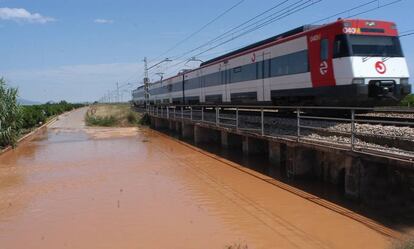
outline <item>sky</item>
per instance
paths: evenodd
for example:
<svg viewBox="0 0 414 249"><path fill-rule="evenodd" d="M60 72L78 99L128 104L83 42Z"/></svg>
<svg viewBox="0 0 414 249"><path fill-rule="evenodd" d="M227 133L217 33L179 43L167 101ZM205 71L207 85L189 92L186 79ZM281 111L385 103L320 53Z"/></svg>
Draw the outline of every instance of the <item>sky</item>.
<svg viewBox="0 0 414 249"><path fill-rule="evenodd" d="M132 0L0 0L0 77L4 77L11 86L18 87L22 98L40 102L66 100L71 102L94 101L114 90L118 82L125 100L130 97L130 91L142 82L143 74L143 58L148 57L151 65L166 57L173 58L195 48L277 4L283 0L244 0L239 5L169 52L165 53L176 44L195 32L241 0L211 0L207 1L193 0L154 0L150 1ZM299 26L313 22L370 1L350 0L323 0L311 6L269 25L202 54L196 59L206 60L231 50L277 34ZM396 22L400 32L414 30L414 23L411 18L414 7L414 0L401 0L387 7L370 12L357 15L356 17L392 21ZM204 50L198 50L178 60L162 64L151 71L150 78L157 81L160 76L156 73L164 73L166 77L177 73L179 69L195 67L196 61L173 67L178 62L185 60ZM407 59L411 75L414 75L414 36L408 36L400 39ZM380 0L363 8L330 18L320 23L332 22L338 17L347 17L395 0Z"/></svg>

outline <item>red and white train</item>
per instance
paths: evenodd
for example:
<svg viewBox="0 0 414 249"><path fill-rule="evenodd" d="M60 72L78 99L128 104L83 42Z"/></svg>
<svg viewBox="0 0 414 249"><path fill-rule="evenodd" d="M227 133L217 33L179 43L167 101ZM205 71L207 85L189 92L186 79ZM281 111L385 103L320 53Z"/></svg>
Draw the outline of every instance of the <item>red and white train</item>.
<svg viewBox="0 0 414 249"><path fill-rule="evenodd" d="M198 68L149 85L149 104L246 104L301 105L358 106L386 105L398 101L411 92L408 68L401 47L396 25L391 22L354 19L340 19L335 22L320 26L303 26L202 63ZM133 92L133 100L136 105L143 105L145 101L144 87L140 87Z"/></svg>

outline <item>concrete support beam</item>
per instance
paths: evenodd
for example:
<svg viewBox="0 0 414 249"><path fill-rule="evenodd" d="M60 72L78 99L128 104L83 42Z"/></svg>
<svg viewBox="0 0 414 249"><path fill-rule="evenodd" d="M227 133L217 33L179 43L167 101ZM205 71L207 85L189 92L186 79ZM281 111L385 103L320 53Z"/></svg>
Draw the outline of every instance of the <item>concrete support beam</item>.
<svg viewBox="0 0 414 249"><path fill-rule="evenodd" d="M175 121L171 120L169 120L169 129L170 131L174 131L176 126L175 123Z"/></svg>
<svg viewBox="0 0 414 249"><path fill-rule="evenodd" d="M178 122L175 122L175 129L176 133L180 134L182 130L182 123L180 121L176 121Z"/></svg>
<svg viewBox="0 0 414 249"><path fill-rule="evenodd" d="M270 141L268 146L270 147L268 148L269 154L269 160L273 166L280 167L281 163L281 144L279 143L274 142Z"/></svg>
<svg viewBox="0 0 414 249"><path fill-rule="evenodd" d="M195 144L199 144L209 142L210 140L209 136L210 136L208 129L202 128L204 127L196 126L194 128L194 140Z"/></svg>
<svg viewBox="0 0 414 249"><path fill-rule="evenodd" d="M315 151L311 149L308 149L300 147L287 146L286 154L286 169L288 177L304 177L312 174L313 166L315 162Z"/></svg>
<svg viewBox="0 0 414 249"><path fill-rule="evenodd" d="M225 131L221 131L221 146L224 148L229 148L228 138L229 134L229 133Z"/></svg>
<svg viewBox="0 0 414 249"><path fill-rule="evenodd" d="M206 128L199 126L195 126L194 129L194 140L196 144L206 143L213 142L217 142L221 139L219 139L220 134L218 131L211 129Z"/></svg>
<svg viewBox="0 0 414 249"><path fill-rule="evenodd" d="M344 191L346 196L352 199L359 199L360 195L361 184L360 179L361 181L361 172L363 167L362 163L358 158L348 157L347 157L345 161L345 187Z"/></svg>
<svg viewBox="0 0 414 249"><path fill-rule="evenodd" d="M182 122L181 129L182 134L181 132L183 138L187 138L190 139L194 137L194 125L190 124L186 124L185 122Z"/></svg>
<svg viewBox="0 0 414 249"><path fill-rule="evenodd" d="M268 150L268 148L267 141L250 137L244 136L242 142L242 149L243 153L247 155L258 154L266 154Z"/></svg>
<svg viewBox="0 0 414 249"><path fill-rule="evenodd" d="M242 148L242 137L239 135L233 134L226 131L221 131L221 145L222 147L227 149L232 148Z"/></svg>

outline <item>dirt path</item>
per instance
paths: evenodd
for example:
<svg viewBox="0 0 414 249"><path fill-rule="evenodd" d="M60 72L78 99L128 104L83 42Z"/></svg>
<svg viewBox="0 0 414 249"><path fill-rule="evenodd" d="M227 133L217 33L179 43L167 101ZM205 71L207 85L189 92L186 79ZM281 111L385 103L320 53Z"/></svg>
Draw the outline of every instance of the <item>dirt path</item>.
<svg viewBox="0 0 414 249"><path fill-rule="evenodd" d="M390 242L388 238L355 221L240 171L169 138L146 129L130 128L115 129L109 128L86 128L82 122L86 109L82 109L62 117L43 134L15 150L0 156L0 249L52 248L135 248L221 248L234 243L244 244L251 248L387 248Z"/></svg>

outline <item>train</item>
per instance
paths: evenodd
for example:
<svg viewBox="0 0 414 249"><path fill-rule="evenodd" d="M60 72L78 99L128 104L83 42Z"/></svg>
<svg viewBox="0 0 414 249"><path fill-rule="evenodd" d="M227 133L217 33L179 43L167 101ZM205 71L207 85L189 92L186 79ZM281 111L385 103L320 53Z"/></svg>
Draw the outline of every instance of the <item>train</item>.
<svg viewBox="0 0 414 249"><path fill-rule="evenodd" d="M328 106L381 106L395 104L411 92L408 67L401 45L396 24L388 21L353 19L339 19L334 22L322 25L306 25L258 42L204 62L196 69L183 71L172 77L148 85L148 90L142 85L132 92L133 102L136 106L151 105L263 105Z"/></svg>

